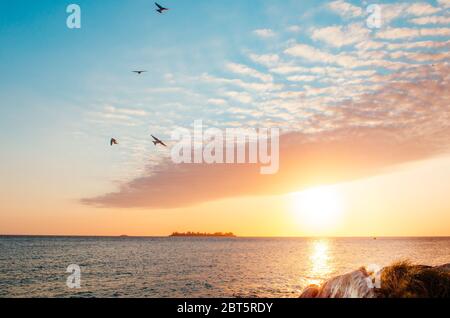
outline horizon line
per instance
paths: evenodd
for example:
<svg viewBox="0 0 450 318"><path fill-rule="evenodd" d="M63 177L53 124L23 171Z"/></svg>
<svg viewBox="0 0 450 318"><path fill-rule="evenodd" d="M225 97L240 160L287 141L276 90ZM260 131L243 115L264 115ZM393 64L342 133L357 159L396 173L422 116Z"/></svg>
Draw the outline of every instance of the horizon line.
<svg viewBox="0 0 450 318"><path fill-rule="evenodd" d="M0 234L0 238L15 237L36 237L59 238L167 238L172 237L170 234L166 235L128 235L124 234L120 235L75 235L53 234ZM229 238L231 239L236 238L287 238L320 239L352 238L450 238L450 235L438 235L432 236L428 235L408 236L378 236L374 235L370 236L244 236L236 235L233 237L215 237L224 239ZM205 237L193 236L192 238L207 238ZM183 238L189 238L189 236L183 236Z"/></svg>

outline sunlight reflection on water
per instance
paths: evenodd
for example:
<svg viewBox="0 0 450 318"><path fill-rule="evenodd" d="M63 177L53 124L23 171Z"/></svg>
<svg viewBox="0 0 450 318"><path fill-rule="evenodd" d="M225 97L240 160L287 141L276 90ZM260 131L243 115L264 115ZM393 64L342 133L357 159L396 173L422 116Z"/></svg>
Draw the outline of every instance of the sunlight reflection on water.
<svg viewBox="0 0 450 318"><path fill-rule="evenodd" d="M323 281L324 277L328 277L333 270L330 265L329 244L328 240L318 240L312 242L311 250L311 254L309 258L311 265L311 269L308 275L308 280L309 284L314 284L318 285Z"/></svg>

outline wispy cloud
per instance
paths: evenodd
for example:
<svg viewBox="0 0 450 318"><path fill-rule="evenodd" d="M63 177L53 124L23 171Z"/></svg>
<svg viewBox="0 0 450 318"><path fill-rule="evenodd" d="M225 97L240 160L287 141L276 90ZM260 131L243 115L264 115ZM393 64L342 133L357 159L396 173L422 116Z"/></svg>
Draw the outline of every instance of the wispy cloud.
<svg viewBox="0 0 450 318"><path fill-rule="evenodd" d="M271 82L273 81L273 77L269 74L264 74L260 72L245 65L234 63L229 63L226 65L227 69L236 74L240 75L249 76L260 80L264 82Z"/></svg>
<svg viewBox="0 0 450 318"><path fill-rule="evenodd" d="M368 37L370 32L368 28L364 26L360 23L356 23L346 26L332 26L313 30L312 35L312 39L321 41L326 43L332 46L340 48L340 47L353 44L358 43L365 41Z"/></svg>
<svg viewBox="0 0 450 318"><path fill-rule="evenodd" d="M411 19L410 22L414 23L415 24L422 25L433 24L437 24L450 25L450 16L426 16L428 17L423 17Z"/></svg>
<svg viewBox="0 0 450 318"><path fill-rule="evenodd" d="M118 108L111 106L106 106L105 109L106 112L110 114L120 114L134 116L146 116L147 114L148 113L144 110L140 109Z"/></svg>
<svg viewBox="0 0 450 318"><path fill-rule="evenodd" d="M450 0L437 0L437 1L440 7L441 6L443 8L450 8Z"/></svg>
<svg viewBox="0 0 450 318"><path fill-rule="evenodd" d="M251 103L253 100L252 96L249 94L245 92L244 92L228 91L230 92L226 92L225 95L226 96L239 102L245 104Z"/></svg>
<svg viewBox="0 0 450 318"><path fill-rule="evenodd" d="M267 38L274 37L276 35L274 31L270 29L258 29L253 31L253 33L259 37L263 38Z"/></svg>
<svg viewBox="0 0 450 318"><path fill-rule="evenodd" d="M414 28L388 28L377 33L377 37L381 39L390 40L409 38L414 38L431 36L438 37L446 37L450 36L450 28L422 28L418 29Z"/></svg>
<svg viewBox="0 0 450 318"><path fill-rule="evenodd" d="M337 14L341 15L342 17L349 18L353 18L361 16L363 12L362 8L342 0L338 0L332 2L328 4L328 8L335 12Z"/></svg>
<svg viewBox="0 0 450 318"><path fill-rule="evenodd" d="M450 150L449 132L450 66L442 65L435 68L424 66L414 71L422 76L422 80L407 82L397 82L395 77L385 78L384 83L375 93L361 95L356 101L344 101L330 108L330 115L316 113L310 123L320 129L313 133L294 132L283 135L281 141L280 165L281 169L277 175L263 176L259 174L258 166L250 165L192 165L188 164L176 165L167 161L152 169L145 175L123 185L118 192L83 200L84 203L103 207L127 207L175 208L223 198L252 195L280 194L298 190L316 184L340 182L377 174L393 165L426 158ZM409 71L402 75L407 77Z"/></svg>
<svg viewBox="0 0 450 318"><path fill-rule="evenodd" d="M208 105L209 104L222 106L227 104L227 103L224 99L216 98L211 98L207 100Z"/></svg>
<svg viewBox="0 0 450 318"><path fill-rule="evenodd" d="M145 92L153 96L179 96L179 105L184 105L187 98L193 98L200 111L187 114L173 110L173 116L184 120L205 117L209 124L219 127L280 127L284 133L281 139L281 169L279 175L264 177L259 175L257 166L189 165L175 165L168 161L153 164L138 178L126 183L116 192L82 201L88 204L109 207L146 207L171 208L236 196L284 193L319 183L339 182L381 173L394 165L425 158L450 150L449 66L450 29L446 27L448 1L382 4L382 16L385 22L381 29L368 29L365 23L366 14L363 7L340 0L328 4L319 10L330 10L342 17L343 24L313 25L306 29L282 24L249 32L248 37L272 38L281 41L261 41L258 48L251 49L245 48L240 58L220 66L220 72L210 71L181 80L173 75L164 78L172 86L148 88ZM121 120L133 122L144 116L137 107L115 107L99 110L97 120ZM183 83L200 83L197 88Z"/></svg>
<svg viewBox="0 0 450 318"><path fill-rule="evenodd" d="M341 53L337 55L321 50L309 45L303 44L296 44L291 47L285 50L284 53L292 56L302 58L309 61L327 64L337 64L343 66L352 66L356 67L359 63L353 56L346 54Z"/></svg>
<svg viewBox="0 0 450 318"><path fill-rule="evenodd" d="M278 63L280 59L280 58L278 54L260 54L260 55L252 53L249 58L255 62L268 67L272 66Z"/></svg>
<svg viewBox="0 0 450 318"><path fill-rule="evenodd" d="M396 19L414 17L418 17L430 15L434 14L440 11L442 9L432 6L431 4L422 2L415 2L411 3L405 2L404 3L384 4L380 4L382 15L383 20L385 25L388 25Z"/></svg>
<svg viewBox="0 0 450 318"><path fill-rule="evenodd" d="M289 32L295 33L299 33L301 31L301 27L296 25L293 25L286 28L288 29L285 29Z"/></svg>

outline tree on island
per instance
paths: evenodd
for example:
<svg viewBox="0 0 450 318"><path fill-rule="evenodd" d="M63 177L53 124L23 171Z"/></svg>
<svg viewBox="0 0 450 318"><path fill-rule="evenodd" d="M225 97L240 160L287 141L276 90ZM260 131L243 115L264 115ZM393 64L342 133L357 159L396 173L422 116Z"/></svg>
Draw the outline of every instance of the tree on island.
<svg viewBox="0 0 450 318"><path fill-rule="evenodd" d="M169 236L174 237L235 237L235 235L231 232L226 233L220 232L213 233L209 233L193 232L189 231L187 232L182 232L184 233L176 232L173 233Z"/></svg>

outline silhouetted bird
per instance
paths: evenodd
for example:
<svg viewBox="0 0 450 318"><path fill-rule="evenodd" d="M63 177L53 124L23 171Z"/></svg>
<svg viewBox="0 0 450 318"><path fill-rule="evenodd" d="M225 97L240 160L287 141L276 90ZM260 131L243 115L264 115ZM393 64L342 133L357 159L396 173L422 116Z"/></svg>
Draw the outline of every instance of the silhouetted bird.
<svg viewBox="0 0 450 318"><path fill-rule="evenodd" d="M155 5L159 8L155 10L161 14L165 11L168 11L169 9L162 6L155 2Z"/></svg>
<svg viewBox="0 0 450 318"><path fill-rule="evenodd" d="M119 144L116 139L112 138L111 139L110 144L111 146L116 145L118 145Z"/></svg>
<svg viewBox="0 0 450 318"><path fill-rule="evenodd" d="M159 144L165 147L166 147L168 146L159 139L152 135L151 135L154 140L153 142L156 147L158 144Z"/></svg>
<svg viewBox="0 0 450 318"><path fill-rule="evenodd" d="M132 71L135 73L139 75L143 74L141 73L145 73L148 71Z"/></svg>

